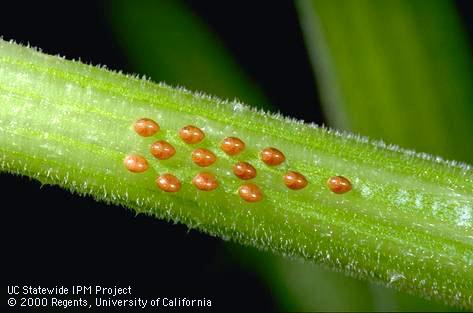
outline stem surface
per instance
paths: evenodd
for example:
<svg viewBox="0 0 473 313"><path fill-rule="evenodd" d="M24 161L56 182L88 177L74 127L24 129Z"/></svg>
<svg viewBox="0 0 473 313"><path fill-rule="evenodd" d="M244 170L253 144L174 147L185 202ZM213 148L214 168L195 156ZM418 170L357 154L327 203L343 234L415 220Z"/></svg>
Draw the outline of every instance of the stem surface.
<svg viewBox="0 0 473 313"><path fill-rule="evenodd" d="M74 192L91 195L100 200L123 205L136 210L197 228L212 235L288 255L318 262L356 277L378 282L415 294L465 308L473 308L473 171L469 166L401 149L348 134L342 134L290 119L253 110L237 102L228 102L164 85L43 54L32 49L1 41L0 46L0 162L3 171L34 177L43 183L60 185ZM205 169L217 175L220 185L214 192L199 192L190 182L201 169L190 160L191 151L197 146L213 150L219 161ZM237 188L244 183L231 173L232 164L240 160L251 162L259 174L253 181L263 190L264 198L259 203L247 203L238 197ZM166 161L155 161L149 153L149 144L158 139L166 140L176 147L177 155ZM202 143L193 146L183 143L178 136L179 129L189 123L205 130L206 138ZM139 137L133 130L133 122L142 117L152 118L160 124L162 130L153 137ZM169 171L182 181L182 190L176 193L165 193L155 187L156 176ZM245 140L247 148L239 156L229 157L219 149L220 140L228 136L235 136ZM285 153L287 161L278 167L269 167L259 160L259 151L268 146L276 147ZM147 157L151 169L141 174L129 173L123 165L124 156L137 153ZM297 191L288 189L282 182L282 176L288 170L300 171L308 178L309 186ZM342 195L333 194L324 183L333 175L343 175L351 180L354 190Z"/></svg>

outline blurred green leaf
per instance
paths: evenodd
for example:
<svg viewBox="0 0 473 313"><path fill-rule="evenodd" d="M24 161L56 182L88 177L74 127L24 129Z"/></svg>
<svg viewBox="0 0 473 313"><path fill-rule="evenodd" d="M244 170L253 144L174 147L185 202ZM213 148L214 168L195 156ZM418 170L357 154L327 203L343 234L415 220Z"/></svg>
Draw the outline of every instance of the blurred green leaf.
<svg viewBox="0 0 473 313"><path fill-rule="evenodd" d="M201 20L179 1L164 1L142 0L134 1L114 0L106 7L106 11L117 39L128 57L134 70L151 77L156 81L164 81L172 85L180 85L192 90L202 91L224 98L237 98L244 102L260 108L268 108L268 102L254 82L249 80L227 50L218 39Z"/></svg>
<svg viewBox="0 0 473 313"><path fill-rule="evenodd" d="M319 0L300 0L298 5L306 40L321 89L326 114L332 126L357 132L405 147L440 155L446 158L467 161L473 160L473 145L467 143L473 131L473 65L469 46L452 1L442 0L400 0L392 1L346 0L325 1Z"/></svg>
<svg viewBox="0 0 473 313"><path fill-rule="evenodd" d="M322 96L324 109L330 125L418 150L431 152L452 159L473 160L473 148L470 137L473 132L473 66L470 49L452 1L437 0L431 1L422 0L412 1L407 0L385 1L361 0L301 0L297 2L302 26ZM449 308L375 286L364 286L367 291L371 289L376 310L445 310Z"/></svg>

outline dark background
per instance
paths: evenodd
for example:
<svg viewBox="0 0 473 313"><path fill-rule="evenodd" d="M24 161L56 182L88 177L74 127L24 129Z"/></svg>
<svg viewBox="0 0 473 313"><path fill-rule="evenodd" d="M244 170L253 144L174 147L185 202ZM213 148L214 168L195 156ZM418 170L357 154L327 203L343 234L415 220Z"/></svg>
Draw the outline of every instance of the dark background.
<svg viewBox="0 0 473 313"><path fill-rule="evenodd" d="M248 269L229 253L222 252L232 247L224 244L221 240L193 231L182 225L175 225L142 215L136 215L128 209L95 202L90 198L78 197L56 187L44 186L27 178L0 174L2 201L2 280L5 284L54 286L80 284L114 286L133 286L135 296L148 297L163 296L212 299L215 308L236 310L240 309L269 310L276 308L270 288L257 273ZM185 1L197 14L202 17L223 42L250 77L259 84L272 103L284 114L318 123L324 122L321 112L313 75L292 1L272 1L270 8L265 1L244 2L238 1ZM133 72L116 41L104 15L105 2L35 2L18 1L8 4L2 3L0 22L0 36L40 47L47 53L64 55L68 58L77 58L93 64L106 64L109 68ZM463 19L472 39L472 14L466 1L457 1ZM274 66L279 66L279 75L272 75ZM292 100L298 95L297 104Z"/></svg>

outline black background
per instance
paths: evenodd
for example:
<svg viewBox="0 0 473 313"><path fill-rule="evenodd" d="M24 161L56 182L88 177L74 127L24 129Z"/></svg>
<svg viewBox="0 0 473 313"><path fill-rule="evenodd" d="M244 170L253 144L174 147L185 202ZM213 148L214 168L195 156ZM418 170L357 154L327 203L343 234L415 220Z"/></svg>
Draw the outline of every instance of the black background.
<svg viewBox="0 0 473 313"><path fill-rule="evenodd" d="M2 247L2 280L5 290L1 293L3 299L8 284L42 285L46 286L84 284L133 286L135 295L145 297L163 296L211 298L218 309L234 309L271 310L276 308L270 289L257 273L243 265L235 255L224 252L233 248L218 239L189 230L184 225L175 225L142 215L137 216L128 209L98 203L89 198L75 196L56 187L42 186L31 179L2 174L0 180L2 200L1 211ZM318 123L323 123L311 68L292 1L272 1L270 8L266 1L187 1L188 5L215 31L246 71L262 88L272 102L285 114ZM1 3L0 36L40 47L47 53L64 55L69 58L78 58L94 64L105 64L112 68L133 72L116 42L104 16L105 2L72 2L17 1L13 3ZM472 33L471 15L467 1L458 1L467 29ZM275 77L270 69L277 65L281 74ZM297 104L291 99L298 94ZM292 62L280 62L286 58Z"/></svg>

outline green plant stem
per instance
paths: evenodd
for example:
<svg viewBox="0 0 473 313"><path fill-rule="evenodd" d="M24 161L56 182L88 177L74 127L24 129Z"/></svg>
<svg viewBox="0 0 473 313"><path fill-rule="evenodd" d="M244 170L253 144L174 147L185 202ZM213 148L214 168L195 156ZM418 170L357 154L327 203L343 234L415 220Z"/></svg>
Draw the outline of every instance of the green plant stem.
<svg viewBox="0 0 473 313"><path fill-rule="evenodd" d="M398 0L394 1L346 0L340 1L298 0L297 4L303 32L321 91L324 109L330 126L362 134L374 138L380 138L399 145L468 162L473 162L473 145L465 145L470 139L473 128L472 92L473 76L473 64L466 34L453 1L447 0L425 1ZM399 311L443 311L454 309L393 292L367 285L365 289L377 294L374 298L389 299L386 306L382 301L376 301L376 310Z"/></svg>
<svg viewBox="0 0 473 313"><path fill-rule="evenodd" d="M3 171L31 176L46 184L57 184L74 192L88 195L199 229L212 235L288 255L322 263L356 277L367 279L415 294L465 308L473 308L473 245L472 218L473 172L469 166L403 150L347 134L341 134L285 118L249 109L240 103L225 101L93 67L47 55L10 43L0 42L0 164ZM177 135L179 128L188 124L198 125L206 132L206 139L198 146L212 149L218 157L217 163L207 169L218 176L220 186L215 192L198 192L191 184L192 177L202 170L190 162L190 154L194 147L182 143ZM253 181L263 189L264 199L257 203L246 203L238 197L236 190L243 183L231 174L231 165L238 160L248 161L256 167L259 176ZM154 161L149 154L149 144L158 138L168 140L178 151L175 157L166 161ZM140 117L151 117L160 123L162 130L152 138L138 137L132 130L132 123ZM266 146L275 146L286 153L287 162L276 168L265 166L258 158L259 151ZM174 194L165 193L156 188L154 181L159 174L170 171L182 180L182 190ZM140 153L148 158L151 168L143 174L132 174L123 167L123 158L129 153ZM247 143L247 149L237 157L229 157L218 149L219 143L225 136L238 136ZM282 182L282 175L289 169L302 172L310 182L308 188L298 191L288 190ZM337 195L330 192L324 183L332 175L342 175L351 179L354 189L347 194Z"/></svg>

